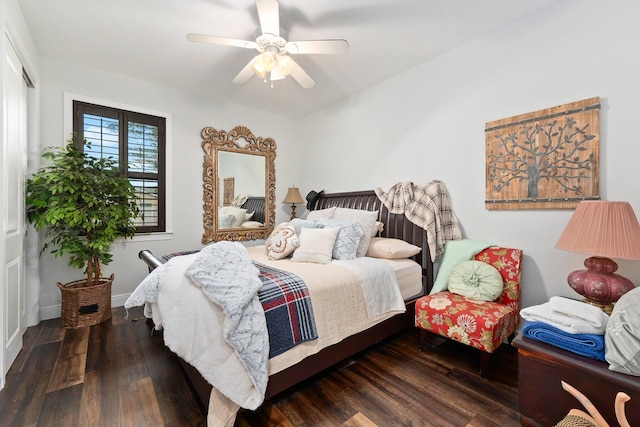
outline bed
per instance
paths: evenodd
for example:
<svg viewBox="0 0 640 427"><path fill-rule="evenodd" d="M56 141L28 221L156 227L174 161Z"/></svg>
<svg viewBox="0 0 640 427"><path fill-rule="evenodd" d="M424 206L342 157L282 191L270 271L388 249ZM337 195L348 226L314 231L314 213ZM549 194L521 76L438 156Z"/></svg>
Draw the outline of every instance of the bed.
<svg viewBox="0 0 640 427"><path fill-rule="evenodd" d="M246 212L253 212L253 214L249 220L245 222L241 225L245 227L256 226L263 226L265 223L265 197L257 197L251 196L240 206L248 211Z"/></svg>
<svg viewBox="0 0 640 427"><path fill-rule="evenodd" d="M403 313L396 314L352 335L344 337L339 341L303 358L294 364L269 375L265 398L271 397L285 390L380 341L390 337L414 325L414 307L416 298L429 292L433 283L433 267L428 247L426 231L408 221L404 215L391 214L382 204L373 191L321 194L313 202L311 210L320 211L334 207L372 211L378 211L377 220L383 224L383 230L378 233L378 237L400 239L423 249L411 258L418 265L419 277L419 288L402 295L406 309ZM212 388L194 367L182 361L185 372L203 405L207 407ZM139 256L148 266L152 270L162 265L170 257L157 257L147 250L142 250Z"/></svg>
<svg viewBox="0 0 640 427"><path fill-rule="evenodd" d="M265 223L265 197L244 196L242 204L220 207L218 211L218 228L222 229L239 228L249 228L264 227Z"/></svg>

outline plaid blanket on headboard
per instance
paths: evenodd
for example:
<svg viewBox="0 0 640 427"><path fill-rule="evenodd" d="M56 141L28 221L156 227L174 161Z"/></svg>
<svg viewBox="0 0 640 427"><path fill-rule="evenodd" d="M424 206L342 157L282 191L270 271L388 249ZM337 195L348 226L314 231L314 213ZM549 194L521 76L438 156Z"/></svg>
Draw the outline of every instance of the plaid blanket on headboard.
<svg viewBox="0 0 640 427"><path fill-rule="evenodd" d="M426 184L418 185L408 181L399 182L386 191L379 187L374 189L377 196L392 214L404 214L409 221L427 231L427 240L432 261L444 253L445 244L449 241L462 239L462 235L458 219L453 210L448 199L447 190L444 183L438 180L434 180Z"/></svg>
<svg viewBox="0 0 640 427"><path fill-rule="evenodd" d="M316 339L317 333L313 311L307 286L297 275L270 267L254 261L254 265L260 270L259 276L263 284L258 293L259 300L262 304L266 317L270 348L269 359L276 356L301 343Z"/></svg>

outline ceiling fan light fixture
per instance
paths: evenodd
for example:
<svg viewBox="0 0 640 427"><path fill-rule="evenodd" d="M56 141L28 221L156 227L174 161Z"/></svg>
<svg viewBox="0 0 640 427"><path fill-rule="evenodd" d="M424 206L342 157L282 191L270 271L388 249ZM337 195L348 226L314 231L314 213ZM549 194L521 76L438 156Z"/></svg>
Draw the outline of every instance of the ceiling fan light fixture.
<svg viewBox="0 0 640 427"><path fill-rule="evenodd" d="M269 78L272 82L290 76L301 86L306 89L313 87L317 82L293 59L287 54L340 54L345 53L350 49L347 40L337 39L309 40L299 41L288 41L288 36L279 26L279 7L278 0L255 0L260 26L255 32L253 41L213 36L191 33L187 34L187 39L191 41L244 48L257 50L258 54L250 60L232 80L236 84L244 84L255 74L266 82Z"/></svg>
<svg viewBox="0 0 640 427"><path fill-rule="evenodd" d="M286 78L286 75L282 74L277 66L270 72L270 78L269 76L270 81L272 81L281 80Z"/></svg>
<svg viewBox="0 0 640 427"><path fill-rule="evenodd" d="M255 60L251 62L251 70L258 76L263 79L266 77L267 72L259 61Z"/></svg>
<svg viewBox="0 0 640 427"><path fill-rule="evenodd" d="M291 60L288 56L284 55L278 55L276 59L277 63L277 69L279 72L283 77L289 75L293 67L293 64Z"/></svg>
<svg viewBox="0 0 640 427"><path fill-rule="evenodd" d="M273 69L275 61L270 53L262 53L254 58L251 63L251 68L255 74L264 79L267 73Z"/></svg>
<svg viewBox="0 0 640 427"><path fill-rule="evenodd" d="M265 71L271 71L276 65L276 61L273 54L269 52L264 52L258 56L258 60L262 65Z"/></svg>

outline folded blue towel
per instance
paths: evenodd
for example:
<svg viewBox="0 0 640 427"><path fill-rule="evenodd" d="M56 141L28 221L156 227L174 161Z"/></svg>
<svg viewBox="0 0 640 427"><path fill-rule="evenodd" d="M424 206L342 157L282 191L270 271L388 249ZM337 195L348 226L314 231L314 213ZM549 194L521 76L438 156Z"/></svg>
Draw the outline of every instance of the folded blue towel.
<svg viewBox="0 0 640 427"><path fill-rule="evenodd" d="M565 332L553 326L543 322L535 322L527 321L522 331L525 337L544 342L569 351L597 360L605 361L605 347L604 335L584 334L573 334Z"/></svg>

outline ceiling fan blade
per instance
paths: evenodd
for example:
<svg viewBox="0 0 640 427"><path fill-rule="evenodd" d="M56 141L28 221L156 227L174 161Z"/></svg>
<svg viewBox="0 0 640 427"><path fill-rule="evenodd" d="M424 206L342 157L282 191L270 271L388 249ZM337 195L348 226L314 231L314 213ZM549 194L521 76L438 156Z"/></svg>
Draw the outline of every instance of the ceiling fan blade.
<svg viewBox="0 0 640 427"><path fill-rule="evenodd" d="M299 83L303 88L307 89L313 87L316 83L314 79L296 63L293 59L289 58L291 62L290 67L291 67L289 75Z"/></svg>
<svg viewBox="0 0 640 427"><path fill-rule="evenodd" d="M330 39L326 40L295 41L286 43L285 48L288 53L295 54L340 54L347 53L349 49L349 45L347 41L342 39Z"/></svg>
<svg viewBox="0 0 640 427"><path fill-rule="evenodd" d="M186 36L189 41L213 44L255 49L257 48L257 43L253 41L249 41L243 40L212 36L192 33L190 33Z"/></svg>
<svg viewBox="0 0 640 427"><path fill-rule="evenodd" d="M243 84L247 82L254 74L254 72L252 68L251 67L253 62L255 58L254 58L234 77L235 78L231 81L236 84Z"/></svg>
<svg viewBox="0 0 640 427"><path fill-rule="evenodd" d="M277 0L256 0L256 5L261 28L262 34L272 34L279 37L279 30L280 26L279 21L279 6Z"/></svg>

